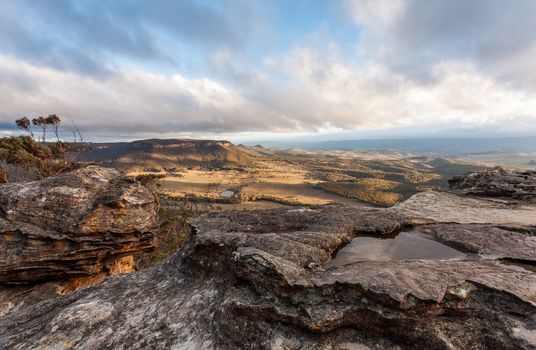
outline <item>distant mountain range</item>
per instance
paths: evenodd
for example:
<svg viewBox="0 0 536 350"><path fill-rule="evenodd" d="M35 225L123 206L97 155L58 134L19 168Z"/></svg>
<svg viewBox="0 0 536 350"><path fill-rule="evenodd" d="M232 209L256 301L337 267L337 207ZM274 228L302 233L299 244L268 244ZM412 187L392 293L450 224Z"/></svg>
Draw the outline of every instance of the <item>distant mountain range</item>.
<svg viewBox="0 0 536 350"><path fill-rule="evenodd" d="M434 153L451 156L456 155L496 152L525 151L536 152L536 137L499 137L495 138L422 138L400 139L375 139L353 140L339 140L314 142L272 141L260 142L264 147L274 147L288 149L296 148L312 150L352 150L356 149L365 150L396 150L409 152L430 153Z"/></svg>
<svg viewBox="0 0 536 350"><path fill-rule="evenodd" d="M130 142L104 143L91 143L91 150L72 155L74 160L82 162L93 162L126 170L159 170L163 168L188 167L222 167L250 163L255 158L243 148L239 147L227 141L215 140L169 139L150 139Z"/></svg>

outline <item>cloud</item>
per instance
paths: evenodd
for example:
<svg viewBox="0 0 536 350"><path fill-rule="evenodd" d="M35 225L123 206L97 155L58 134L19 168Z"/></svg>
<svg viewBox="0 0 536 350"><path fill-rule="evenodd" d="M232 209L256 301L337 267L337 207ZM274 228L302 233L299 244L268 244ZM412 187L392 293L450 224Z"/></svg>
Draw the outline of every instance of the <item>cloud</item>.
<svg viewBox="0 0 536 350"><path fill-rule="evenodd" d="M515 0L508 6L498 1L346 0L345 5L356 24L355 36L356 50L344 40L334 41L327 31L294 42L288 37L283 49L259 42L251 43L258 20L259 10L240 0L212 4L208 2L109 0L94 2L57 0L29 1L2 1L0 9L0 129L7 130L16 117L53 113L72 116L89 134L118 136L133 133L157 135L178 133L297 133L378 128L400 130L451 127L467 130L508 125L508 132L535 130L536 94L532 88L536 82L536 35L531 26L536 2ZM190 63L203 67L197 70L188 69Z"/></svg>
<svg viewBox="0 0 536 350"><path fill-rule="evenodd" d="M504 84L483 73L474 65L466 61L442 61L432 66L430 74L435 84L422 84L403 74L392 71L382 64L369 64L364 66L348 62L338 56L319 56L306 49L298 49L288 55L267 62L284 70L291 78L283 91L284 95L291 91L299 91L303 101L308 105L308 110L303 110L303 115L318 115L316 120L319 124L323 117L328 125L345 129L358 126L371 127L391 127L399 125L439 122L475 125L500 122L513 122L518 118L528 118L536 121L536 94L530 91L511 89L508 84Z"/></svg>
<svg viewBox="0 0 536 350"><path fill-rule="evenodd" d="M518 118L533 120L536 113L536 95L511 89L482 74L471 65L463 62L449 62L436 65L432 73L436 82L433 86L421 85L401 74L394 73L381 65L358 66L347 61L335 53L320 55L306 48L297 48L288 54L272 56L265 60L267 75L259 75L236 88L208 78L191 79L179 74L154 74L135 69L119 70L105 79L22 63L8 57L0 56L0 122L8 123L20 116L54 113L71 116L89 133L105 134L142 132L146 134L177 133L305 132L362 127L379 128L426 124L431 122L462 125L467 127L498 123L510 123ZM280 80L271 78L276 75L282 76Z"/></svg>
<svg viewBox="0 0 536 350"><path fill-rule="evenodd" d="M240 48L251 31L253 16L249 14L253 10L238 1L230 1L226 5L212 6L192 2L164 0L152 1L137 1L131 0L119 1L107 0L86 2L82 1L58 0L23 1L8 1L0 3L0 52L20 58L32 63L64 70L72 70L94 75L105 75L111 73L111 66L119 65L126 61L156 62L178 67L188 55L183 53L184 45L189 45L188 51L211 49L221 47Z"/></svg>
<svg viewBox="0 0 536 350"><path fill-rule="evenodd" d="M439 1L417 0L346 0L346 4L355 21L362 29L362 53L372 59L385 64L399 72L424 81L432 78L432 71L438 62L453 60L458 61L467 60L495 78L520 86L533 86L536 81L536 34L534 30L534 18L536 14L536 1L516 0L506 2L491 0L457 0Z"/></svg>

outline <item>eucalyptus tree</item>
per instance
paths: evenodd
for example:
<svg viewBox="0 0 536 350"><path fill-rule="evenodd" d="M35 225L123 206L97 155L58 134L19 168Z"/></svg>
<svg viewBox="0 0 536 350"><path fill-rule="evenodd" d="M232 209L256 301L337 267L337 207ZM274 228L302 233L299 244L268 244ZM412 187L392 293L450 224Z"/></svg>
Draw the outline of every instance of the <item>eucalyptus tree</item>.
<svg viewBox="0 0 536 350"><path fill-rule="evenodd" d="M15 122L18 128L23 130L27 132L32 138L34 137L33 132L31 128L31 122L27 117L23 117L21 118L16 120Z"/></svg>
<svg viewBox="0 0 536 350"><path fill-rule="evenodd" d="M56 114L52 114L45 118L45 121L47 125L51 125L54 133L58 142L60 142L59 135L59 126L61 122L61 120Z"/></svg>
<svg viewBox="0 0 536 350"><path fill-rule="evenodd" d="M42 137L41 137L43 145L46 141L46 130L48 125L47 122L46 118L42 116L37 117L39 118L33 118L32 120L32 124L40 128L41 129Z"/></svg>

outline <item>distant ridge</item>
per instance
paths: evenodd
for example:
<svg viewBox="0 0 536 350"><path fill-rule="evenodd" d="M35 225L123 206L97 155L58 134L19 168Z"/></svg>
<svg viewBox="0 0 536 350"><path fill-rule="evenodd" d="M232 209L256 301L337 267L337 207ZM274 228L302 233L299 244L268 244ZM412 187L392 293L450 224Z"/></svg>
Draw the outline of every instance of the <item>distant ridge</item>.
<svg viewBox="0 0 536 350"><path fill-rule="evenodd" d="M536 136L528 137L501 137L457 138L418 138L396 139L373 139L351 140L338 140L311 142L307 141L295 142L264 142L263 145L268 147L291 148L298 148L312 150L352 150L356 149L367 150L396 150L410 152L435 153L446 155L460 155L493 152L522 151L536 152Z"/></svg>
<svg viewBox="0 0 536 350"><path fill-rule="evenodd" d="M77 154L75 160L83 162L93 162L126 170L159 170L168 168L187 167L196 167L207 168L236 166L251 163L255 158L229 141L221 140L168 139L148 139L129 142L107 143L97 143L91 144L91 150Z"/></svg>

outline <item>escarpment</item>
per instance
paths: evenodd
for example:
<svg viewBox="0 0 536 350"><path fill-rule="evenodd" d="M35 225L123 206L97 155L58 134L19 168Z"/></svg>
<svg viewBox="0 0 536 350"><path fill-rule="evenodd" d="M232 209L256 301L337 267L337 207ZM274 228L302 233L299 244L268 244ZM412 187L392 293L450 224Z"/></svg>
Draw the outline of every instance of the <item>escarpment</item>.
<svg viewBox="0 0 536 350"><path fill-rule="evenodd" d="M123 142L104 144L93 144L90 150L71 155L77 162L96 162L103 165L128 171L148 169L152 171L156 170L188 167L205 168L234 167L252 163L255 159L249 153L227 141L216 140L169 139L168 140L151 139L135 141L127 143Z"/></svg>
<svg viewBox="0 0 536 350"><path fill-rule="evenodd" d="M41 301L5 314L0 319L0 348L23 349L60 347L94 349L110 348L247 349L402 349L422 348L439 349L536 349L536 207L528 201L509 203L491 198L432 191L418 194L400 205L388 209L356 208L333 206L206 214L192 221L193 234L172 257L153 268L111 278L99 285L64 296ZM407 252L409 257L403 259L379 248L398 235L427 240L460 252L454 259L421 259L416 251ZM370 254L360 255L349 249L358 239L373 240Z"/></svg>

